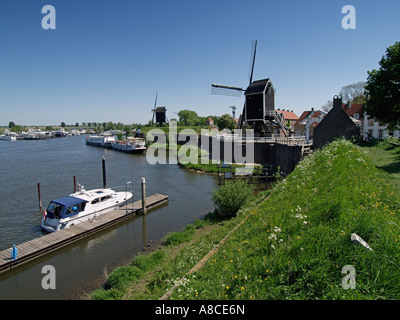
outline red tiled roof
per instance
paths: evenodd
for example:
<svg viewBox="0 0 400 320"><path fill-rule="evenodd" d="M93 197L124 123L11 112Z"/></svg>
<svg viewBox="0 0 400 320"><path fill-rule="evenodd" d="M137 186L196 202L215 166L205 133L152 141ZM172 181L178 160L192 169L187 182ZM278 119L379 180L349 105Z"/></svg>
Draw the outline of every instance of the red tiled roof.
<svg viewBox="0 0 400 320"><path fill-rule="evenodd" d="M278 113L283 114L284 118L284 119L289 120L298 120L299 118L293 111L285 110L281 110L277 109L279 110L274 110Z"/></svg>
<svg viewBox="0 0 400 320"><path fill-rule="evenodd" d="M315 118L320 116L321 115L323 114L319 111L316 111L311 117L311 118Z"/></svg>
<svg viewBox="0 0 400 320"><path fill-rule="evenodd" d="M299 125L299 123L307 117L311 112L312 111L304 111L300 117L298 119L294 125Z"/></svg>
<svg viewBox="0 0 400 320"><path fill-rule="evenodd" d="M347 104L342 105L343 110L347 113L346 114L350 116L350 117L354 117L354 114L357 113L362 117L364 113L364 104L360 103L358 104L351 104L350 108L349 109Z"/></svg>

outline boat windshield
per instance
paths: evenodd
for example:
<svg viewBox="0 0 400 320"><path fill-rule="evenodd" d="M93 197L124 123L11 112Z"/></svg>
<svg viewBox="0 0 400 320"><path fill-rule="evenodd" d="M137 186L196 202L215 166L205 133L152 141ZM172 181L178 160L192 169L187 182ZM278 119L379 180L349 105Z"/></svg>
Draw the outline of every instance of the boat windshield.
<svg viewBox="0 0 400 320"><path fill-rule="evenodd" d="M50 203L47 209L46 208L47 215L50 219L51 218L59 219L62 212L62 210L63 206L60 204L54 202L50 202Z"/></svg>
<svg viewBox="0 0 400 320"><path fill-rule="evenodd" d="M82 211L84 211L85 207L87 201L85 200L70 196L65 197L57 199L51 201L47 209L47 217L54 219L58 219L71 216L77 214Z"/></svg>

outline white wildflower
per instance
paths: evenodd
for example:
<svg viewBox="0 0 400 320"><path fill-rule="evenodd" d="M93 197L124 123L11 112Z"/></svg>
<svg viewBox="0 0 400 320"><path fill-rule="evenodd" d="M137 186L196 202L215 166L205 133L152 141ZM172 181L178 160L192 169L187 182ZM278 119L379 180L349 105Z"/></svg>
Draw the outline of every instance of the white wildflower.
<svg viewBox="0 0 400 320"><path fill-rule="evenodd" d="M277 239L277 235L273 233L267 238L275 240Z"/></svg>

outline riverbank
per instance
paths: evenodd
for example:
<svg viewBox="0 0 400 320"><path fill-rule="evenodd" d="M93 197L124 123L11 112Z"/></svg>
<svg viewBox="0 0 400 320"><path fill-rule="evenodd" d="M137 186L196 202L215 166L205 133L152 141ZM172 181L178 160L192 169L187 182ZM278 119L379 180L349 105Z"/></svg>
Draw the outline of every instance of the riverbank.
<svg viewBox="0 0 400 320"><path fill-rule="evenodd" d="M130 265L115 271L116 275L110 274L108 290L102 288L92 294L92 299L159 299L175 285L170 299L235 299L251 300L278 299L398 299L400 280L399 262L400 216L400 190L392 188L398 183L393 177L398 174L398 149L389 150L383 143L358 147L349 142L340 140L304 158L290 175L270 191L270 196L266 198L267 193L260 195L259 203L255 203L231 220L217 221L210 219L198 220L180 233L171 234L157 251L149 255L137 256ZM205 264L191 275L186 274L227 235L231 234ZM364 239L372 250L352 244L351 237L354 232ZM356 280L354 288L348 290L351 281L343 281L350 267L355 272ZM169 237L179 239L172 242Z"/></svg>

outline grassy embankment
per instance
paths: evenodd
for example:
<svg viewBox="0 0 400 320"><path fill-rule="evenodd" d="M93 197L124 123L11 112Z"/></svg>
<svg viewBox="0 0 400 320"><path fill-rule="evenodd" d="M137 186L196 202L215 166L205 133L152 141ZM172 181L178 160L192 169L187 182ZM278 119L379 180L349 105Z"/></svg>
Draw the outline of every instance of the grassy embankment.
<svg viewBox="0 0 400 320"><path fill-rule="evenodd" d="M399 190L400 154L399 148L391 150L386 143L357 147L349 142L339 140L301 160L293 173L271 190L270 197L262 199L261 206L248 208L232 220L216 223L206 220L196 222L181 233L174 233L167 237L165 245L154 253L136 257L130 266L119 268L111 274L109 281L111 290L100 289L91 296L95 299L158 299L177 282L181 285L175 289L170 299L398 299L400 292L400 220L400 194ZM247 219L230 236L202 268L188 276L184 276L194 265L243 219ZM342 272L342 267L352 265L356 273L356 289L346 289L342 288L342 279L347 275ZM354 232L364 239L374 251L352 244L349 237Z"/></svg>

